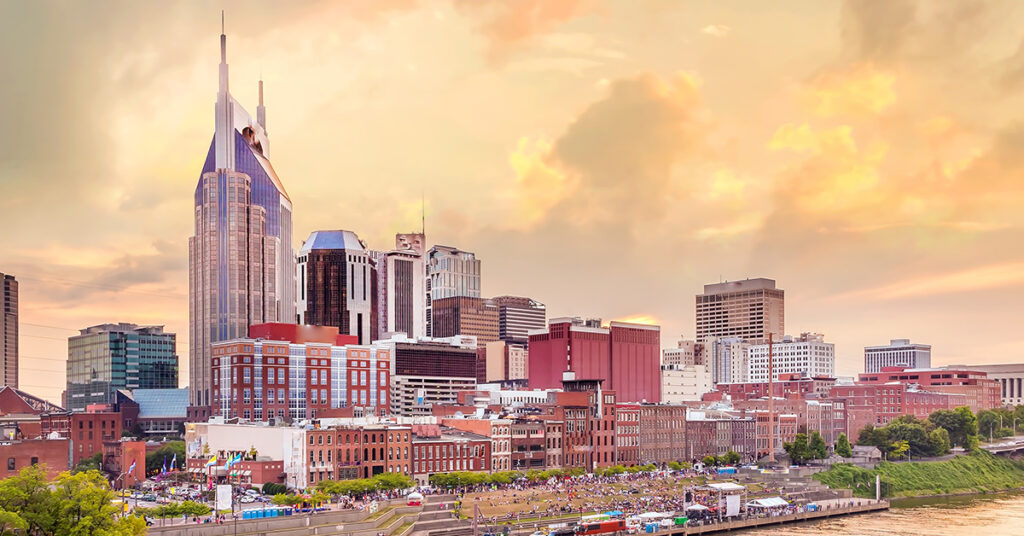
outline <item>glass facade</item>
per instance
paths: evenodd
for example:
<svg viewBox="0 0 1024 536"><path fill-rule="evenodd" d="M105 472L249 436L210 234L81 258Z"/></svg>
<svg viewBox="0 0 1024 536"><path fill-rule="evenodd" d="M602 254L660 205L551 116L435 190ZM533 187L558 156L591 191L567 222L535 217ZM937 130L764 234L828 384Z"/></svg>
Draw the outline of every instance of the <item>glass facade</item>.
<svg viewBox="0 0 1024 536"><path fill-rule="evenodd" d="M81 330L81 335L69 338L67 370L67 395L68 409L75 411L84 411L89 404L112 404L117 389L176 389L178 384L178 370L175 333L164 333L162 327L140 327L133 324L106 324Z"/></svg>

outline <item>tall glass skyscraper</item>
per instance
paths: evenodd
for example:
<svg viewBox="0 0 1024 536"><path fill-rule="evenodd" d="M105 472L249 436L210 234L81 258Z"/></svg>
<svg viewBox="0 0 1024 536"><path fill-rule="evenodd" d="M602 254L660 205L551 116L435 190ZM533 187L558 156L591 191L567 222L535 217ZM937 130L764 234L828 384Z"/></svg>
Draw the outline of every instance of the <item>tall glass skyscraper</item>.
<svg viewBox="0 0 1024 536"><path fill-rule="evenodd" d="M270 322L295 322L295 259L292 247L292 204L270 162L262 81L259 85L259 103L255 120L229 93L226 37L222 32L218 95L215 110L215 132L195 192L194 235L189 242L190 272L190 417L202 419L209 415L211 392L210 346L212 342L247 337L249 325Z"/></svg>
<svg viewBox="0 0 1024 536"><path fill-rule="evenodd" d="M67 408L74 411L84 411L89 404L113 404L116 391L120 389L176 389L178 385L178 357L176 353L176 334L165 333L162 326L142 326L126 323L99 325L80 330L80 335L69 338L68 345L67 378Z"/></svg>

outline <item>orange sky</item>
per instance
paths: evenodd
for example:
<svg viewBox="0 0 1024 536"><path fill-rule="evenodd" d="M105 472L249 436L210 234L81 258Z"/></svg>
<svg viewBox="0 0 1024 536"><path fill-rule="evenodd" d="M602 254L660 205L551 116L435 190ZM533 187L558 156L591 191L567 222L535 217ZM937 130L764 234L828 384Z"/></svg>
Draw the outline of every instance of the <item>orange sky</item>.
<svg viewBox="0 0 1024 536"><path fill-rule="evenodd" d="M22 388L57 401L63 387L67 337L76 329L101 322L160 323L179 334L179 355L187 356L187 240L192 232L192 195L213 131L221 8L226 9L231 92L254 114L258 76L264 78L271 158L293 201L296 240L324 227L353 229L374 248L389 247L394 233L419 228L421 194L426 200L428 243L456 245L482 258L484 294L526 294L548 304L550 314L649 319L662 325L664 345L694 333L693 298L706 282L772 276L787 293L787 332L817 331L836 344L839 374L852 375L861 368L863 347L902 337L932 344L935 364L1021 361L1024 342L1024 122L1024 6L1017 2L825 2L598 0L556 1L390 0L353 2L0 2L0 92L5 124L0 133L0 271L17 275L21 285Z"/></svg>

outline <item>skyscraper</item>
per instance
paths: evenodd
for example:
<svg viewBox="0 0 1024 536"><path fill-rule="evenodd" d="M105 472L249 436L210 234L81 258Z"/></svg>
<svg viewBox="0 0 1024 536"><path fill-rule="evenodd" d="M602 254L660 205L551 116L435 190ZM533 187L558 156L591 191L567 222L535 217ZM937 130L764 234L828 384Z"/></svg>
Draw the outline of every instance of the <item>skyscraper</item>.
<svg viewBox="0 0 1024 536"><path fill-rule="evenodd" d="M165 333L162 326L140 326L128 323L98 325L80 330L80 335L70 337L68 341L67 384L67 408L74 411L84 411L89 404L112 404L117 389L175 389L178 385L178 357L176 353L176 334Z"/></svg>
<svg viewBox="0 0 1024 536"><path fill-rule="evenodd" d="M479 347L484 347L487 343L499 340L498 308L491 299L458 296L435 300L433 308L433 333L435 338L453 337L459 335L467 335L476 336Z"/></svg>
<svg viewBox="0 0 1024 536"><path fill-rule="evenodd" d="M377 298L378 325L381 332L402 332L413 338L421 338L426 336L426 279L424 237L422 233L396 234L395 250L384 252L369 252L375 260L377 268L379 292Z"/></svg>
<svg viewBox="0 0 1024 536"><path fill-rule="evenodd" d="M865 373L877 373L881 371L882 367L931 368L931 345L913 343L908 339L892 339L889 345L881 346L870 346L864 348Z"/></svg>
<svg viewBox="0 0 1024 536"><path fill-rule="evenodd" d="M546 325L546 309L545 305L529 298L514 296L498 296L492 300L498 308L499 322L499 338L503 341L524 345L528 343L529 336L528 332L532 330L544 329Z"/></svg>
<svg viewBox="0 0 1024 536"><path fill-rule="evenodd" d="M295 322L295 259L292 244L292 203L270 162L262 80L259 85L260 99L255 120L229 93L226 54L226 35L220 35L221 52L219 87L215 109L215 131L195 192L194 235L189 242L190 272L190 418L204 418L209 415L211 392L210 346L212 342L246 337L249 325L270 322Z"/></svg>
<svg viewBox="0 0 1024 536"><path fill-rule="evenodd" d="M299 294L297 302L299 324L337 327L342 335L356 335L359 344L369 344L375 333L376 321L373 317L375 295L374 288L376 269L362 242L354 232L343 230L313 231L300 248L298 259Z"/></svg>
<svg viewBox="0 0 1024 536"><path fill-rule="evenodd" d="M433 318L432 314L434 301L439 299L460 296L477 298L481 297L481 262L475 258L475 254L457 249L449 246L437 245L429 250L426 261L427 279L426 298L427 314L427 335L437 337L432 328Z"/></svg>
<svg viewBox="0 0 1024 536"><path fill-rule="evenodd" d="M0 385L7 385L13 388L18 389L18 283L13 275L0 273Z"/></svg>
<svg viewBox="0 0 1024 536"><path fill-rule="evenodd" d="M784 291L776 288L774 280L761 278L704 285L704 294L696 296L696 336L698 343L710 337L738 337L753 344L767 343L769 332L778 340L784 333Z"/></svg>

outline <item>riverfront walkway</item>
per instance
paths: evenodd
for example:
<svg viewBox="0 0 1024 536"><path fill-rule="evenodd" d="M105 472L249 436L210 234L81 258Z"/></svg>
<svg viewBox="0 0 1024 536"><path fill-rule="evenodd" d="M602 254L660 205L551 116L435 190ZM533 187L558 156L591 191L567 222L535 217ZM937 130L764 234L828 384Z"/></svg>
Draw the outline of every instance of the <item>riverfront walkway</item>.
<svg viewBox="0 0 1024 536"><path fill-rule="evenodd" d="M707 534L731 531L779 524L794 523L857 514L888 510L890 502L859 499L853 499L854 506L849 506L852 500L846 499L837 501L847 505L833 504L823 504L821 510L764 517L755 517L739 520L695 526L688 526L680 528L668 528L658 532L666 535L679 536L697 534Z"/></svg>

